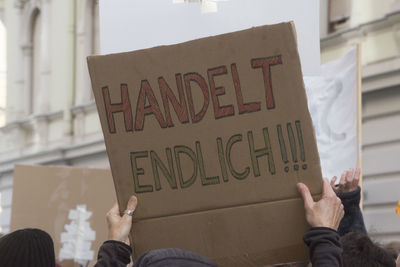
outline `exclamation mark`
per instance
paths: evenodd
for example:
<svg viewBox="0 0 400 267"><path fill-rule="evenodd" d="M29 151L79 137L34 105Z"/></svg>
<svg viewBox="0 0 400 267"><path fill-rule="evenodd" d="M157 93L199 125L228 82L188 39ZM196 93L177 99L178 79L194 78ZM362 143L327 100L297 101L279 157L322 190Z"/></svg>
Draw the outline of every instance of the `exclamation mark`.
<svg viewBox="0 0 400 267"><path fill-rule="evenodd" d="M300 149L300 157L303 163L302 168L303 170L307 169L307 164L305 162L306 158L305 157L305 152L303 140L302 134L300 121L295 121L297 133Z"/></svg>
<svg viewBox="0 0 400 267"><path fill-rule="evenodd" d="M287 128L289 139L291 151L293 162L296 163L298 162L297 157L297 151L296 144L293 131L291 124L292 123L287 123ZM294 164L294 170L297 171L299 170L299 166L298 164Z"/></svg>
<svg viewBox="0 0 400 267"><path fill-rule="evenodd" d="M285 143L284 139L281 125L277 125L277 129L280 146L281 153L282 157L282 161L286 164L289 162L287 156L286 146ZM284 170L285 172L289 172L289 167L287 166L285 166Z"/></svg>

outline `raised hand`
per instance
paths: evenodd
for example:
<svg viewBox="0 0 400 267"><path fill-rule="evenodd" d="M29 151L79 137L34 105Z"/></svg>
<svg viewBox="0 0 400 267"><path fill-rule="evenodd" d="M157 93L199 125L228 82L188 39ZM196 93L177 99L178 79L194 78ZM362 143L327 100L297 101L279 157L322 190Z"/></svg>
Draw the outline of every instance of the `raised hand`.
<svg viewBox="0 0 400 267"><path fill-rule="evenodd" d="M338 185L335 185L337 178L336 176L333 177L331 181L331 185L336 194L340 194L355 191L357 188L359 184L361 171L359 167L354 170L355 169L349 169L348 171L344 171L341 177Z"/></svg>

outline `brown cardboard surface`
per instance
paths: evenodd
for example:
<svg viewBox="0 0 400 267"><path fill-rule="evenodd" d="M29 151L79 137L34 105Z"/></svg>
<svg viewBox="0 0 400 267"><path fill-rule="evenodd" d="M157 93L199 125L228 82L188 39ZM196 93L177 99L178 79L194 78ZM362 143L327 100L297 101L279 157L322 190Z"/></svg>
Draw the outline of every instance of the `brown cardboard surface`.
<svg viewBox="0 0 400 267"><path fill-rule="evenodd" d="M75 210L77 205L86 205L86 209L92 213L91 217L86 221L90 223L91 229L95 231L96 238L92 243L90 249L94 251L94 258L88 266L93 266L97 257L97 253L98 249L107 238L108 230L105 215L115 202L115 193L112 182L110 170L102 169L75 168L63 166L58 167L52 166L27 166L17 165L14 170L14 176L12 202L11 225L11 231L23 228L39 228L44 230L52 236L54 242L56 258L58 259L59 252L63 245L61 242L61 233L66 232L65 225L70 224L71 220L68 217L70 210ZM67 260L62 262L62 266L79 266Z"/></svg>
<svg viewBox="0 0 400 267"><path fill-rule="evenodd" d="M293 25L289 22L276 25L257 27L242 31L192 41L170 46L165 46L125 53L88 57L88 63L95 97L104 135L120 208L124 207L130 195L136 194L140 202L135 214L132 233L136 255L152 248L177 245L223 262L218 255L227 259L239 259L247 255L254 255L254 262L265 264L284 260L288 262L307 258L301 238L306 229L302 206L295 186L298 181L306 183L313 194L321 193L321 174L317 149L302 78ZM214 215L218 217L218 225L210 238L201 243L196 237L207 236L205 227ZM297 235L282 233L281 242L276 241L266 244L267 239L260 232L273 236L279 228L292 229ZM279 223L264 227L259 220L263 216L279 217ZM240 244L247 244L246 250L230 248L225 240L241 248ZM223 230L240 228L247 235L234 235L234 231ZM293 247L291 254L282 252L286 247ZM172 226L180 230L180 237L173 233ZM190 225L197 225L203 231L196 231ZM220 248L214 251L206 249L206 246ZM234 216L236 210L246 217ZM163 236L157 230L165 226ZM294 211L295 216L287 214Z"/></svg>
<svg viewBox="0 0 400 267"><path fill-rule="evenodd" d="M270 203L268 202L257 204L226 208L174 216L170 216L140 221L135 224L135 233L151 233L152 237L156 236L158 241L155 245L153 240L143 235L134 236L135 243L140 244L136 249L136 254L141 254L150 249L168 247L183 247L187 249L209 257L221 266L261 266L267 262L283 263L290 257L293 261L304 260L304 255L308 252L307 247L301 244L303 233L298 231L299 228L307 228L307 224L304 220L299 222L295 227L286 227L289 221L297 221L303 217L302 203L298 198ZM191 242L187 241L190 236Z"/></svg>

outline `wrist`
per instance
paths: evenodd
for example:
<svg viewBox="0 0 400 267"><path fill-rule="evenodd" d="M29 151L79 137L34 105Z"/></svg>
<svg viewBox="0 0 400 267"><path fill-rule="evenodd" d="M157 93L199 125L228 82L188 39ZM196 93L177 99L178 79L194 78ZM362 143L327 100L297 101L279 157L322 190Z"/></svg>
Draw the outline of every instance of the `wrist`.
<svg viewBox="0 0 400 267"><path fill-rule="evenodd" d="M129 245L129 238L125 236L122 236L118 234L109 233L108 237L108 241L109 240L115 241L122 242Z"/></svg>
<svg viewBox="0 0 400 267"><path fill-rule="evenodd" d="M329 227L311 227L310 230L327 230L335 232L336 232L338 231L334 229Z"/></svg>
<svg viewBox="0 0 400 267"><path fill-rule="evenodd" d="M338 226L334 224L330 223L332 222L328 222L318 221L320 222L315 222L311 224L310 222L310 224L312 228L327 228L337 231Z"/></svg>
<svg viewBox="0 0 400 267"><path fill-rule="evenodd" d="M333 231L337 231L338 227L329 225L311 225L311 229L328 229Z"/></svg>
<svg viewBox="0 0 400 267"><path fill-rule="evenodd" d="M129 238L124 239L120 238L114 238L110 237L112 238L107 239L111 241L121 242L129 246L130 245Z"/></svg>

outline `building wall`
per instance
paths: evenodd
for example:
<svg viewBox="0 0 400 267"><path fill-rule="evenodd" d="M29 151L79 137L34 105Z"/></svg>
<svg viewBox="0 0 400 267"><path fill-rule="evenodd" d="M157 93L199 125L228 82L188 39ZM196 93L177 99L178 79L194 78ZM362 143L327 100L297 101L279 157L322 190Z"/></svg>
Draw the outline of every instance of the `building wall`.
<svg viewBox="0 0 400 267"><path fill-rule="evenodd" d="M395 240L400 242L400 216L396 215L395 210L396 203L400 200L400 167L399 163L400 147L400 1L394 0L375 1L371 0L352 0L352 7L348 21L338 26L337 30L321 39L321 60L325 62L336 58L342 55L356 44L361 44L362 84L362 156L364 215L367 229L370 235L378 241L387 242Z"/></svg>
<svg viewBox="0 0 400 267"><path fill-rule="evenodd" d="M0 127L4 125L5 123L5 117L6 97L6 75L7 71L6 60L6 29L0 15ZM0 8L1 10L1 5Z"/></svg>
<svg viewBox="0 0 400 267"><path fill-rule="evenodd" d="M369 233L375 238L383 242L389 242L393 240L400 241L400 216L395 213L395 207L400 198L399 190L400 188L400 167L399 163L400 145L400 83L396 86L390 87L379 90L364 93L363 98L363 134L364 140L363 144L364 188L364 214ZM400 70L397 70L397 77L400 77Z"/></svg>
<svg viewBox="0 0 400 267"><path fill-rule="evenodd" d="M6 29L4 23L4 1L0 0L0 128L5 124L5 114L6 92ZM0 195L0 208L2 204L3 199L7 205L10 205L6 202L11 198L5 194ZM8 218L7 216L0 216L0 231L4 220ZM2 209L0 209L0 214L2 213ZM1 179L0 182L1 185Z"/></svg>

